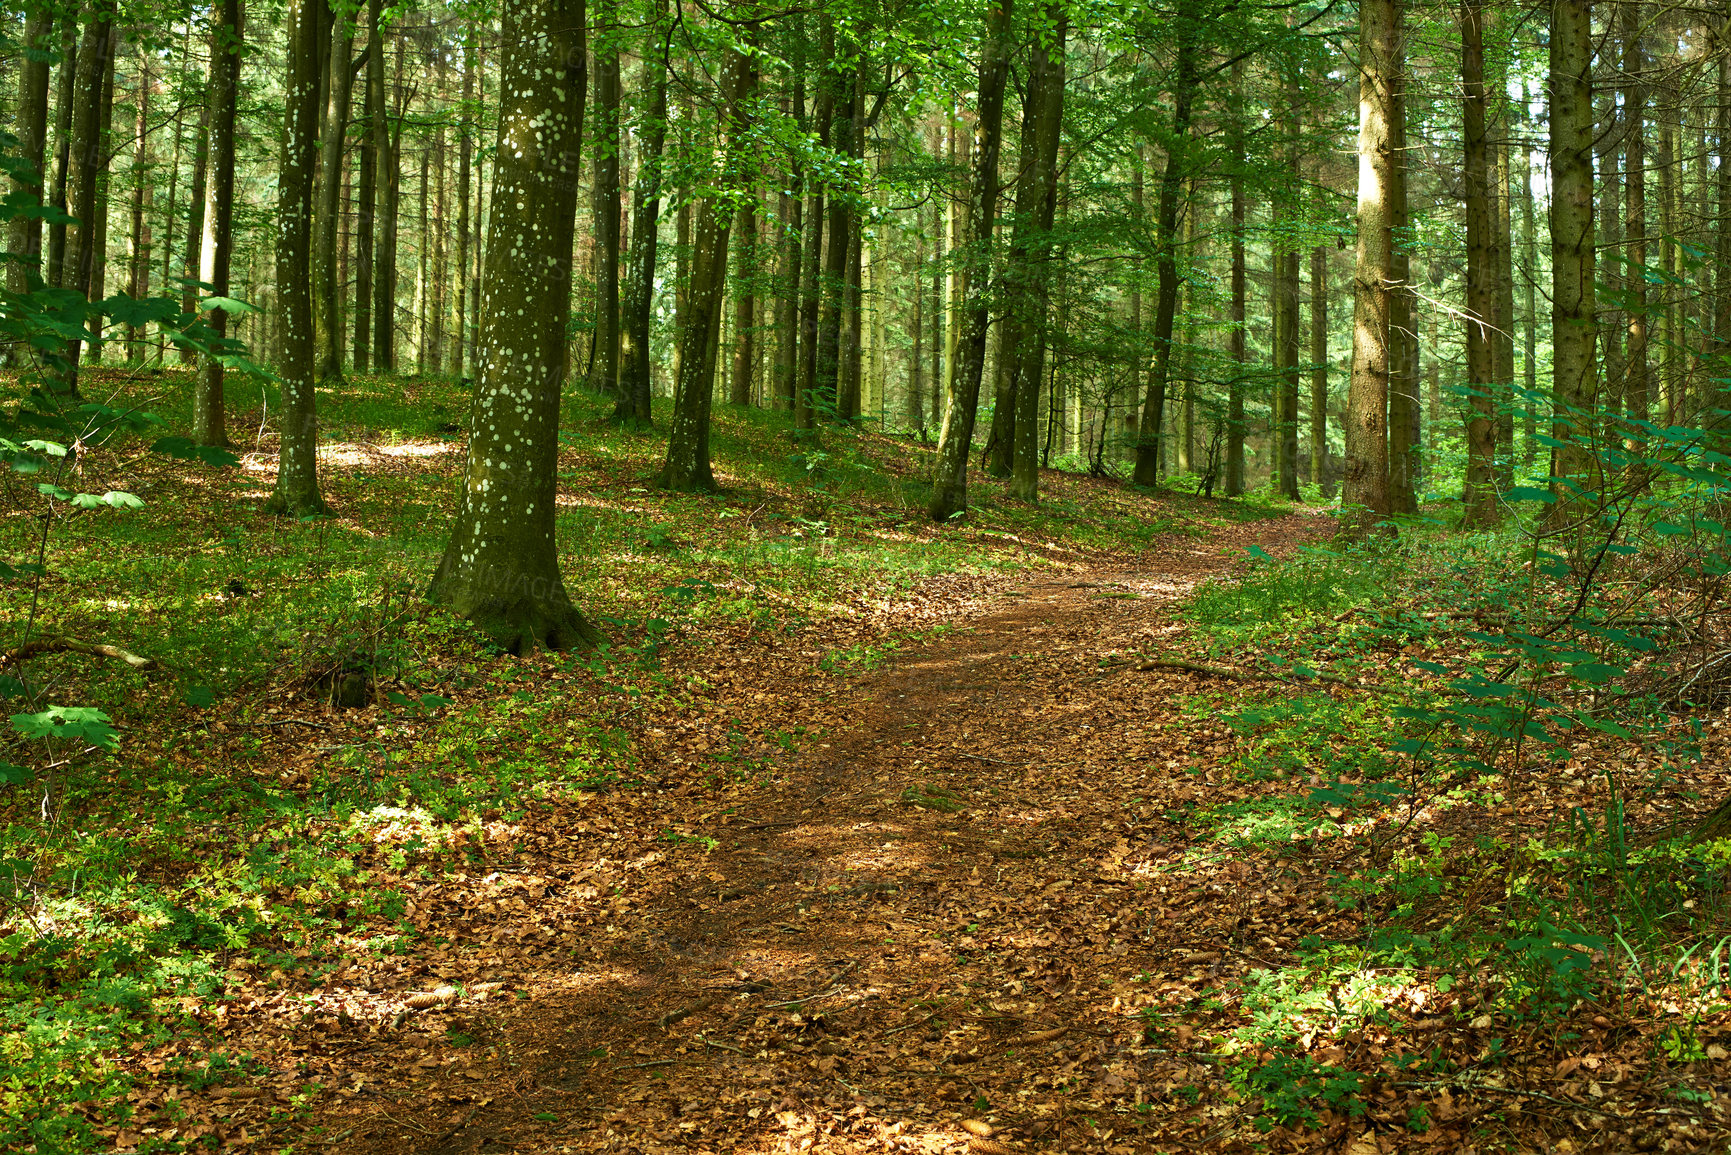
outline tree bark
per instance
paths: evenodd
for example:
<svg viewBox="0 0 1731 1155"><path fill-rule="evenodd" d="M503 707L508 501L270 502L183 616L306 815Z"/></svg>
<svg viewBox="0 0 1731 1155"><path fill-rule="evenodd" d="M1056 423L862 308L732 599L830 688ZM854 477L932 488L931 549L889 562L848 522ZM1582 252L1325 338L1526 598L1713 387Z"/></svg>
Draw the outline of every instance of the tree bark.
<svg viewBox="0 0 1731 1155"><path fill-rule="evenodd" d="M183 276L190 280L207 281L201 274L205 221L209 198L208 190L210 159L210 120L212 105L207 83L205 98L200 105L199 118L194 135L193 164L189 194L188 228L183 255ZM182 290L182 312L193 313L197 307L199 291L194 284L184 284ZM193 364L197 357L191 349L182 349L179 359L186 364ZM212 11L213 35L217 15Z"/></svg>
<svg viewBox="0 0 1731 1155"><path fill-rule="evenodd" d="M1002 111L1011 47L1013 0L994 0L981 50L974 156L968 211L967 246L961 255L963 274L962 331L958 343L954 387L948 399L938 446L933 492L926 511L933 521L943 524L967 508L966 473L976 418L986 350L992 294L990 252L997 191Z"/></svg>
<svg viewBox="0 0 1731 1155"><path fill-rule="evenodd" d="M1246 225L1243 60L1238 60L1231 65L1231 89L1228 125L1230 213L1231 217L1230 288L1228 343L1229 381L1226 426L1225 492L1227 496L1241 496L1245 489L1245 448L1244 367L1246 360L1247 277L1245 243Z"/></svg>
<svg viewBox="0 0 1731 1155"><path fill-rule="evenodd" d="M213 287L215 296L228 296L230 284L237 100L244 35L241 0L215 0L211 11L210 68L205 117L208 129L208 178L205 184L197 278ZM227 446L223 363L214 356L200 358L194 390L192 439L202 446ZM208 319L219 340L228 334L227 310L213 308Z"/></svg>
<svg viewBox="0 0 1731 1155"><path fill-rule="evenodd" d="M749 196L739 213L737 267L734 306L734 361L730 384L730 402L737 406L748 406L752 404L756 359L756 304L755 281L757 274L757 239L758 221L756 195Z"/></svg>
<svg viewBox="0 0 1731 1155"><path fill-rule="evenodd" d="M1646 65L1641 41L1643 8L1639 0L1623 0L1619 7L1622 38L1622 69L1624 76L1624 114L1627 118L1624 191L1624 229L1627 246L1627 325L1622 397L1624 412L1633 420L1646 420L1649 415L1649 387L1646 266L1647 256L1646 156L1644 131L1647 94L1643 78ZM1530 206L1523 210L1530 217ZM1727 179L1722 169L1720 180Z"/></svg>
<svg viewBox="0 0 1731 1155"><path fill-rule="evenodd" d="M1300 381L1299 288L1299 252L1288 242L1278 242L1274 257L1275 271L1274 362L1278 420L1273 433L1277 443L1277 491L1288 500L1299 501L1297 457L1298 441L1298 402ZM1300 96L1290 84L1285 90L1286 116L1286 164L1294 198L1302 186L1297 111ZM1277 196L1274 200L1277 237L1284 232L1280 227L1282 214L1297 215L1296 206Z"/></svg>
<svg viewBox="0 0 1731 1155"><path fill-rule="evenodd" d="M375 137L376 197L375 227L378 234L373 263L373 364L378 373L396 373L395 312L398 274L397 259L401 178L401 140L406 100L403 87L404 41L398 37L394 89L394 109L388 109L383 94L383 56L369 65L380 70L376 79L380 92L373 127Z"/></svg>
<svg viewBox="0 0 1731 1155"><path fill-rule="evenodd" d="M1018 383L1014 356L1005 356L1003 351L1019 349L1030 317L1027 282L1032 272L1020 255L1031 231L1038 178L1037 152L1039 108L1044 98L1039 55L1044 50L1036 35L1023 93L1019 153L1015 173L1015 195L1010 217L1010 257L1003 276L1006 306L999 321L997 362L994 375L993 417L984 454L984 471L991 477L1009 477L1015 453L1015 432L1018 416L1016 401Z"/></svg>
<svg viewBox="0 0 1731 1155"><path fill-rule="evenodd" d="M801 277L802 198L800 194L801 168L796 161L784 179L776 228L780 238L779 255L780 265L775 307L777 338L773 393L775 408L790 412L794 409L799 357L799 292ZM796 72L793 79L788 111L801 132L806 131L804 75Z"/></svg>
<svg viewBox="0 0 1731 1155"><path fill-rule="evenodd" d="M1310 254L1310 451L1309 481L1325 493L1329 483L1327 429L1328 377L1328 255L1325 245L1315 245Z"/></svg>
<svg viewBox="0 0 1731 1155"><path fill-rule="evenodd" d="M679 374L676 384L667 455L656 483L663 488L679 491L713 491L717 488L709 456L710 415L713 399L711 348L718 338L724 291L732 211L727 198L713 194L700 199L695 212L691 279ZM740 140L747 128L744 101L749 91L751 73L748 58L736 49L729 50L722 85L722 105L715 150L718 183L727 184L738 179Z"/></svg>
<svg viewBox="0 0 1731 1155"><path fill-rule="evenodd" d="M591 389L618 398L621 394L619 367L620 329L619 273L620 269L620 150L621 146L620 115L621 98L619 29L613 0L605 0L596 16L597 35L593 66L596 103L592 117L595 138L592 145L594 174L593 199L596 260L596 291L594 346L588 384Z"/></svg>
<svg viewBox="0 0 1731 1155"><path fill-rule="evenodd" d="M508 650L589 648L602 636L570 601L560 572L555 534L558 432L566 310L569 306L577 172L586 84L584 11L581 0L509 0L503 7L499 130L494 151L495 180L476 358L477 381L468 456L453 532L429 589L429 599L474 622Z"/></svg>
<svg viewBox="0 0 1731 1155"><path fill-rule="evenodd" d="M852 220L849 200L835 186L827 190L828 218L826 226L829 242L824 258L817 344L815 390L822 403L830 407L834 418L845 422L851 418L843 367L842 337ZM855 120L853 72L826 76L826 84L845 87L835 103L828 144L837 154L852 156L852 134Z"/></svg>
<svg viewBox="0 0 1731 1155"><path fill-rule="evenodd" d="M76 99L77 57L79 42L77 19L69 14L62 22L59 42L60 58L56 80L55 126L55 166L51 204L63 213L68 211L68 179L74 103ZM45 281L52 287L62 287L66 277L65 263L67 235L67 224L57 222L50 225Z"/></svg>
<svg viewBox="0 0 1731 1155"><path fill-rule="evenodd" d="M1036 41L1030 66L1030 94L1037 92L1033 129L1036 140L1033 158L1035 173L1029 208L1036 218L1028 223L1019 246L1013 241L1012 270L1007 276L1021 281L1019 300L1023 310L1018 339L1008 350L1011 361L1010 395L1015 407L1010 495L1029 503L1038 500L1038 394L1044 372L1051 278L1052 231L1056 212L1059 146L1061 139L1066 75L1065 48L1068 29L1068 9L1057 0L1046 0L1038 19L1042 31ZM1018 231L1025 226L1018 206Z"/></svg>
<svg viewBox="0 0 1731 1155"><path fill-rule="evenodd" d="M644 115L639 131L640 146L634 190L630 248L621 323L621 394L614 413L615 420L632 420L646 427L652 420L652 384L650 347L663 155L667 124L667 62L662 52L660 27L666 15L666 0L658 0L643 67Z"/></svg>
<svg viewBox="0 0 1731 1155"><path fill-rule="evenodd" d="M1565 444L1553 451L1554 501L1548 519L1554 527L1575 518L1576 497L1593 488L1590 413L1599 400L1595 353L1597 326L1594 274L1593 168L1592 148L1595 129L1591 72L1592 51L1591 0L1552 0L1548 84L1552 193L1550 210L1552 273L1553 437Z"/></svg>
<svg viewBox="0 0 1731 1155"><path fill-rule="evenodd" d="M1389 312L1389 387L1388 410L1389 506L1391 512L1410 515L1417 512L1417 491L1421 466L1420 411L1415 302L1411 274L1412 229L1408 193L1408 130L1405 103L1406 75L1404 61L1393 86L1390 126L1394 164L1390 176L1389 195L1392 237ZM1404 14L1404 4L1396 10Z"/></svg>
<svg viewBox="0 0 1731 1155"><path fill-rule="evenodd" d="M1342 497L1345 530L1363 535L1390 513L1387 412L1389 391L1390 282L1393 262L1392 215L1388 199L1400 159L1394 154L1393 120L1400 110L1396 91L1402 69L1402 38L1397 0L1363 0L1360 13L1358 178L1352 367L1345 424L1345 454Z"/></svg>
<svg viewBox="0 0 1731 1155"><path fill-rule="evenodd" d="M368 0L366 8L367 41L361 122L364 126L364 136L360 143L356 217L356 257L355 304L351 362L357 373L368 373L372 367L374 278L375 272L375 233L379 196L379 158L384 119L383 108L384 47L380 29L382 0Z"/></svg>
<svg viewBox="0 0 1731 1155"><path fill-rule="evenodd" d="M149 68L149 55L141 50L139 68L136 78L133 154L130 172L131 179L128 286L127 294L136 301L149 296L151 240L148 223L148 213L152 203L150 188L152 162L150 157L149 112L152 80ZM144 357L144 330L142 326L128 324L126 338L126 357L129 364L142 364Z"/></svg>
<svg viewBox="0 0 1731 1155"><path fill-rule="evenodd" d="M284 121L278 181L276 255L277 298L283 325L282 349L278 367L281 384L279 464L275 487L265 510L295 518L329 513L329 507L321 495L317 476L316 361L311 255L314 171L317 163L320 126L320 74L328 48L325 0L288 0Z"/></svg>
<svg viewBox="0 0 1731 1155"><path fill-rule="evenodd" d="M1161 436L1164 425L1178 287L1177 253L1180 195L1188 169L1192 108L1198 81L1201 32L1199 15L1181 8L1176 18L1175 39L1176 70L1171 93L1173 108L1171 140L1164 163L1157 214L1155 241L1158 283L1153 341L1153 359L1140 423L1132 481L1141 486L1154 486L1160 478Z"/></svg>
<svg viewBox="0 0 1731 1155"><path fill-rule="evenodd" d="M77 221L66 238L68 271L65 286L87 298L91 296L100 229L97 225L99 172L106 162L101 129L104 88L113 49L112 20L114 11L111 0L95 7L86 23L78 55L70 133L69 176L70 213ZM77 396L77 376L82 352L80 339L68 342L65 392Z"/></svg>
<svg viewBox="0 0 1731 1155"><path fill-rule="evenodd" d="M48 0L36 0L26 15L22 42L27 51L20 68L18 105L13 130L18 139L19 159L30 166L30 176L15 175L10 182L12 196L40 204L44 202L49 63L45 55L52 51L53 9ZM21 215L9 222L7 248L13 259L7 264L6 279L8 291L17 294L28 292L32 275L41 276L42 222L41 217ZM37 60L31 53L43 56Z"/></svg>
<svg viewBox="0 0 1731 1155"><path fill-rule="evenodd" d="M340 289L337 278L339 228L344 149L354 69L351 65L353 26L339 6L321 13L319 22L329 41L323 50L324 77L320 87L325 99L318 131L320 156L316 180L311 263L313 279L316 381L327 387L341 382L342 374Z"/></svg>
<svg viewBox="0 0 1731 1155"><path fill-rule="evenodd" d="M801 264L799 377L795 400L795 427L800 430L814 430L818 409L818 347L822 293L821 266L823 258L824 190L821 179L808 168L804 174L806 201L804 209L805 249ZM827 73L835 53L832 21L820 15L820 44L812 122L817 131L819 147L830 147L835 88Z"/></svg>
<svg viewBox="0 0 1731 1155"><path fill-rule="evenodd" d="M452 356L452 371L458 378L463 378L468 358L468 275L471 229L471 195L472 135L475 129L470 117L474 101L475 59L475 31L472 21L463 42L463 71L459 128L457 252L455 299L455 332Z"/></svg>
<svg viewBox="0 0 1731 1155"><path fill-rule="evenodd" d="M1465 341L1467 381L1471 394L1467 430L1468 454L1464 495L1466 527L1483 528L1497 521L1499 502L1495 482L1495 375L1493 340L1497 309L1496 265L1493 232L1494 207L1489 152L1483 37L1485 14L1483 0L1463 0L1461 11L1465 197L1467 246Z"/></svg>

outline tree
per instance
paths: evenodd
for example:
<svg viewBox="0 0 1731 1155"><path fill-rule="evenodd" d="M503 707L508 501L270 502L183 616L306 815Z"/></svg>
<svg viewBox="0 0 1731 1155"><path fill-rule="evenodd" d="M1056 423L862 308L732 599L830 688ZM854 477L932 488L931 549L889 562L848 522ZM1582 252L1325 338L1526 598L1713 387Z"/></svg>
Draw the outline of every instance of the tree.
<svg viewBox="0 0 1731 1155"><path fill-rule="evenodd" d="M276 485L265 507L268 511L296 518L330 512L320 492L317 473L317 422L315 404L315 357L311 254L314 173L318 158L320 72L328 46L322 24L323 0L288 0L284 123L280 153L277 208L276 263L278 306L282 312L282 351L277 371L281 381L281 434Z"/></svg>
<svg viewBox="0 0 1731 1155"><path fill-rule="evenodd" d="M324 93L323 118L318 131L319 158L315 192L312 260L314 321L316 333L315 378L328 387L342 378L341 294L337 276L339 228L346 136L354 74L366 60L350 61L355 30L343 0L319 0L330 5L320 16L321 31L328 37L321 62L325 73L319 90Z"/></svg>
<svg viewBox="0 0 1731 1155"><path fill-rule="evenodd" d="M1493 341L1498 309L1492 197L1484 59L1484 8L1482 0L1464 0L1460 12L1462 52L1464 169L1467 234L1467 307L1464 319L1468 385L1472 391L1468 429L1468 460L1465 494L1467 526L1485 527L1497 520L1498 498L1495 482L1495 373Z"/></svg>
<svg viewBox="0 0 1731 1155"><path fill-rule="evenodd" d="M714 491L717 487L711 466L709 449L710 415L713 397L713 351L718 335L725 287L729 235L744 156L744 140L749 123L747 108L752 73L747 55L736 47L729 49L724 70L714 153L716 192L701 199L696 208L687 319L680 335L682 346L666 455L656 483L663 488L684 491Z"/></svg>
<svg viewBox="0 0 1731 1155"><path fill-rule="evenodd" d="M1392 124L1399 111L1397 88L1402 70L1401 11L1396 0L1363 0L1360 7L1357 232L1354 278L1354 328L1351 375L1346 413L1342 501L1347 510L1346 529L1361 534L1389 514L1387 418L1390 364L1390 280L1393 262L1393 216L1389 196L1399 158L1395 153Z"/></svg>
<svg viewBox="0 0 1731 1155"><path fill-rule="evenodd" d="M967 508L966 476L984 367L992 295L990 251L997 192L1002 109L1009 64L1013 0L993 0L981 52L973 165L967 212L966 244L959 256L963 272L962 331L957 342L956 371L946 403L928 512L933 522L944 523Z"/></svg>
<svg viewBox="0 0 1731 1155"><path fill-rule="evenodd" d="M244 41L241 0L216 0L212 7L210 43L211 59L206 112L208 127L208 182L202 214L198 279L211 287L216 297L228 297L233 238L233 216L237 98ZM202 357L194 387L192 438L202 446L227 445L224 393L224 365L218 357ZM228 310L217 306L210 311L209 322L219 340L227 334Z"/></svg>
<svg viewBox="0 0 1731 1155"><path fill-rule="evenodd" d="M572 239L586 82L585 15L582 0L507 0L503 7L499 126L494 155L496 167L476 354L477 379L468 453L453 531L430 586L429 599L474 622L513 654L544 646L551 649L587 648L602 640L599 632L572 603L562 580L555 539L557 431L565 338L564 311L569 305Z"/></svg>
<svg viewBox="0 0 1731 1155"><path fill-rule="evenodd" d="M596 257L596 316L589 377L590 388L620 397L619 348L620 197L621 99L619 27L613 0L604 0L597 15L598 34L593 63L596 102L593 118L594 183L593 188Z"/></svg>
<svg viewBox="0 0 1731 1155"><path fill-rule="evenodd" d="M657 0L654 20L650 25L642 79L642 105L637 170L633 194L630 249L620 324L620 393L614 416L616 420L630 420L646 426L652 419L651 335L663 158L667 126L667 64L660 29L666 15L666 0Z"/></svg>
<svg viewBox="0 0 1731 1155"><path fill-rule="evenodd" d="M114 49L112 2L97 5L86 24L78 54L70 130L68 182L71 214L77 220L66 240L70 275L66 286L88 298L101 281L95 276L102 233L99 217L98 178L108 159L104 154L103 113L106 85ZM78 393L77 376L83 345L76 336L69 342L64 390L75 397Z"/></svg>
<svg viewBox="0 0 1731 1155"><path fill-rule="evenodd" d="M1550 518L1553 525L1565 524L1572 515L1572 499L1589 484L1591 431L1583 416L1597 404L1595 256L1593 213L1593 147L1595 132L1591 71L1593 48L1590 0L1552 0L1548 84L1552 189L1550 212L1552 273L1553 437L1563 444L1553 451L1554 498Z"/></svg>
<svg viewBox="0 0 1731 1155"><path fill-rule="evenodd" d="M27 10L22 42L28 51L19 70L19 89L15 128L21 161L30 167L26 171L15 171L11 183L12 195L42 203L45 191L44 184L48 116L49 58L53 28L53 9L48 0L39 0ZM27 212L14 217L8 225L7 248L13 259L7 264L6 279L8 290L18 295L27 291L31 272L41 275L42 218Z"/></svg>
<svg viewBox="0 0 1731 1155"><path fill-rule="evenodd" d="M366 129L360 147L356 216L356 281L352 364L358 372L367 372L372 364L375 257L375 229L379 214L379 164L389 154L384 105L384 44L381 34L382 0L366 0L368 43L364 59L363 110L361 120Z"/></svg>
<svg viewBox="0 0 1731 1155"><path fill-rule="evenodd" d="M1164 426L1178 288L1177 250L1180 198L1187 172L1193 108L1200 77L1201 14L1182 6L1175 16L1174 42L1175 72L1171 87L1172 121L1161 180L1154 241L1158 279L1153 338L1153 360L1141 415L1132 480L1138 485L1154 486L1160 477L1161 437Z"/></svg>

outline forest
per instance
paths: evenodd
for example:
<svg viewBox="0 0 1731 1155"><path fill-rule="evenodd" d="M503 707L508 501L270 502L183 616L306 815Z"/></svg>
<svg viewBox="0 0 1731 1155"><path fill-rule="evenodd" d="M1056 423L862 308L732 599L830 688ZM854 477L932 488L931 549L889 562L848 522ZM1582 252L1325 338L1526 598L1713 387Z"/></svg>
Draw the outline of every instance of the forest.
<svg viewBox="0 0 1731 1155"><path fill-rule="evenodd" d="M1731 17L1720 5L1631 0L961 0L79 0L8 0L0 26L0 692L0 1150L26 1152L1302 1152L1716 1152L1731 1140Z"/></svg>

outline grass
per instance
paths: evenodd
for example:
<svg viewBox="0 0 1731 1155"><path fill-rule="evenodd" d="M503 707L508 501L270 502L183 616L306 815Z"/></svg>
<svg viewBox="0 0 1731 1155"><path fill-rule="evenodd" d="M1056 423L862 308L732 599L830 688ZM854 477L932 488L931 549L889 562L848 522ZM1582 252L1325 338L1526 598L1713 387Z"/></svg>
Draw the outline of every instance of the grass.
<svg viewBox="0 0 1731 1155"><path fill-rule="evenodd" d="M720 407L713 437L720 496L669 495L650 489L663 434L610 426L610 403L579 392L565 406L557 533L569 590L610 637L601 653L503 660L466 624L423 604L420 596L445 543L468 397L453 381L359 376L320 397L321 471L336 517L293 523L262 514L274 466L259 393L232 391L240 467L224 470L157 458L135 437L87 448L78 487L137 493L142 509L84 512L52 523L39 599L26 579L0 583L8 625L112 644L163 662L151 677L73 653L36 658L10 687L29 711L51 704L100 708L120 733L115 752L12 737L5 758L23 764L22 781L0 791L0 1149L64 1153L108 1148L123 1128L174 1107L128 1102L138 1074L125 1058L141 1044L179 1056L153 1077L193 1088L243 1078L295 1082L230 1044L207 1012L227 995L262 984L296 999L349 959L435 951L405 905L415 882L513 860L513 824L545 801L640 789L649 775L620 720L643 703L679 703L700 661L667 662L668 653L699 654L713 631L764 631L794 640L823 622L855 622L857 640L819 663L840 673L869 668L944 627L889 633L870 613L905 600L931 575L1076 567L1136 553L1162 536L1271 513L1050 473L1040 507L1011 502L996 482L974 482L967 519L940 531L923 519L929 448L877 432L830 429L798 441L782 415ZM159 413L166 432L185 428L186 377L93 372L86 383ZM371 678L376 725L338 740L318 728L334 681L350 672ZM41 543L32 492L15 483L0 523L0 558L30 558ZM710 758L716 783L775 772L741 733ZM140 1151L198 1148L199 1129L189 1122L175 1138L142 1137ZM964 804L935 787L906 801L944 811ZM810 736L778 733L768 739L783 750ZM305 1102L295 1091L277 1109L292 1116Z"/></svg>

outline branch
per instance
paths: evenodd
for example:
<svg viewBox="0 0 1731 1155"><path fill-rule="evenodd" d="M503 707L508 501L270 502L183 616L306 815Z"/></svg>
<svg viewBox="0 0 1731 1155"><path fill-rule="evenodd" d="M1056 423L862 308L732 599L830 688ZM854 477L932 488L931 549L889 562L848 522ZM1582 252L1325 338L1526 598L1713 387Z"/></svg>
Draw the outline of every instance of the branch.
<svg viewBox="0 0 1731 1155"><path fill-rule="evenodd" d="M113 645L82 642L66 638L40 638L0 656L0 669L11 667L40 654L70 652L121 660L136 670L145 671L160 668L160 663L153 659L145 658Z"/></svg>

